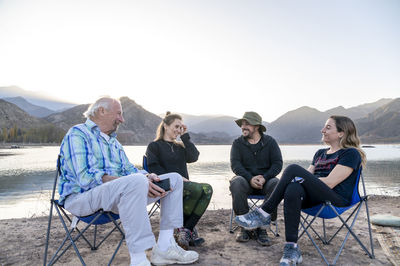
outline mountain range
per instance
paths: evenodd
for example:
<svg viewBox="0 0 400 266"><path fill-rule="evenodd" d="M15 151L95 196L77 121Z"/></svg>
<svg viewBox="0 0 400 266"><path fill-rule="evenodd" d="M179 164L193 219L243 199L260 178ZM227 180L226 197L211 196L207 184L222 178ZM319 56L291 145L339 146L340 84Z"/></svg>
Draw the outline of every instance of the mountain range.
<svg viewBox="0 0 400 266"><path fill-rule="evenodd" d="M353 119L357 127L363 143L400 143L400 98L396 99L382 99L376 102L359 105L348 109L341 106L322 112L314 108L304 106L286 113L271 123L263 122L267 129L267 133L272 136L281 144L315 144L320 143L321 135L320 131L327 118L331 115L346 115ZM45 106L41 106L18 95L14 97L5 97L0 102L0 128L9 128L16 126L20 128L33 128L45 125L51 125L65 132L73 125L84 122L83 112L88 108L88 104L77 105L62 111L51 110L48 106L64 106L58 102L52 103L50 99L45 100L51 104ZM118 139L125 144L140 144L145 145L154 139L157 126L161 122L161 117L148 111L128 97L121 97L121 102L124 112L125 123L119 127ZM182 114L184 123L188 125L192 140L198 144L231 144L233 140L242 133L234 121L239 118L228 116L195 116L187 114ZM0 99L3 94L0 86ZM70 106L73 104L65 103Z"/></svg>
<svg viewBox="0 0 400 266"><path fill-rule="evenodd" d="M28 91L21 88L17 86L9 86L5 87L0 87L0 99L9 98L21 97L28 101L31 104L49 109L53 111L60 111L65 110L72 107L76 105L60 99L56 99L47 95L46 93Z"/></svg>

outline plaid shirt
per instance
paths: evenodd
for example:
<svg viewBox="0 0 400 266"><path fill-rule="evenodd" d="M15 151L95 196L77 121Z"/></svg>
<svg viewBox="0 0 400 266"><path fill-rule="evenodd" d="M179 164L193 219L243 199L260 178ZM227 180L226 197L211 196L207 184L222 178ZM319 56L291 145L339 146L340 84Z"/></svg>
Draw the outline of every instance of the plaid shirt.
<svg viewBox="0 0 400 266"><path fill-rule="evenodd" d="M102 184L102 178L105 174L113 176L125 176L134 173L141 172L130 163L121 145L116 138L116 133L112 133L108 141L102 136L99 127L91 120L87 119L86 123L77 125L71 128L65 136L60 147L61 162L61 172L58 190L60 195L59 201L62 204L66 197L73 193L82 193Z"/></svg>

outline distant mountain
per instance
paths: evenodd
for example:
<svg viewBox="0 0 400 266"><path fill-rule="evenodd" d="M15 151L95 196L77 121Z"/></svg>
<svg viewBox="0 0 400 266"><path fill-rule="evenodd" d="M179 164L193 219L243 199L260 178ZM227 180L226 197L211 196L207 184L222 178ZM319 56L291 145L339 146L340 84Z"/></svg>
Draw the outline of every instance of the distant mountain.
<svg viewBox="0 0 400 266"><path fill-rule="evenodd" d="M191 141L196 144L202 144L206 145L217 144L223 144L228 145L232 144L235 137L234 137L222 132L211 132L206 134L204 133L197 133L191 132L189 131L191 137Z"/></svg>
<svg viewBox="0 0 400 266"><path fill-rule="evenodd" d="M118 133L118 138L122 143L131 144L141 144L146 145L151 142L155 138L156 130L161 121L160 117L146 110L141 106L134 101L127 97L120 98L124 114L125 123L120 126Z"/></svg>
<svg viewBox="0 0 400 266"><path fill-rule="evenodd" d="M26 100L22 97L13 97L11 98L3 98L3 100L5 100L16 105L25 111L29 114L35 117L44 117L54 113L56 112L51 110L50 109L32 104Z"/></svg>
<svg viewBox="0 0 400 266"><path fill-rule="evenodd" d="M0 142L9 143L59 143L65 133L63 130L40 118L33 117L13 103L8 102L0 99Z"/></svg>
<svg viewBox="0 0 400 266"><path fill-rule="evenodd" d="M82 105L78 105L62 112L52 114L43 118L47 121L65 130L66 131L75 124L84 123L86 120L83 114L88 108L90 104L84 104Z"/></svg>
<svg viewBox="0 0 400 266"><path fill-rule="evenodd" d="M350 117L355 120L366 116L370 113L375 111L377 109L393 101L393 99L385 98L384 98L377 101L376 102L363 104L358 106L347 109L347 110L346 114Z"/></svg>
<svg viewBox="0 0 400 266"><path fill-rule="evenodd" d="M358 120L356 122L359 133L363 142L368 143L387 143L400 142L400 98L397 98L389 103L377 109L366 117Z"/></svg>
<svg viewBox="0 0 400 266"><path fill-rule="evenodd" d="M235 122L238 118L230 116L193 116L185 114L186 115L182 115L184 122L188 127L191 132L209 135L207 136L219 137L218 134L222 136L232 137L236 137L241 135L241 130ZM270 124L264 121L263 123L267 128Z"/></svg>
<svg viewBox="0 0 400 266"><path fill-rule="evenodd" d="M181 115L184 122L188 127L190 129L195 125L202 122L206 120L213 119L219 116L217 115L197 115L183 114L179 114ZM164 117L165 115L166 114L162 114L161 117Z"/></svg>
<svg viewBox="0 0 400 266"><path fill-rule="evenodd" d="M275 138L279 143L292 144L314 143L318 143L321 138L320 130L325 122L327 118L327 114L321 112L316 109L304 106L292 111L288 112L270 124L269 128L267 128L267 133Z"/></svg>
<svg viewBox="0 0 400 266"><path fill-rule="evenodd" d="M241 134L241 130L234 121L238 118L227 116L222 116L220 117L215 117L208 119L202 121L191 126L190 130L197 133L207 133L220 132L224 133L229 136L238 136Z"/></svg>
<svg viewBox="0 0 400 266"><path fill-rule="evenodd" d="M23 110L16 105L7 101L0 99L0 128L7 128L9 129L15 126L19 128L30 128L39 127L44 125L48 125L49 123L39 118L33 117Z"/></svg>
<svg viewBox="0 0 400 266"><path fill-rule="evenodd" d="M344 115L351 118L356 122L360 118L393 100L394 99L383 99L376 102L357 106L347 109L341 106L322 112L314 108L304 106L292 111L288 112L270 124L269 128L267 131L268 134L276 138L279 143L286 144L307 144L320 143L321 137L320 131L328 117L332 115Z"/></svg>
<svg viewBox="0 0 400 266"><path fill-rule="evenodd" d="M0 87L0 98L22 97L31 103L55 111L61 110L75 106L76 104L46 96L46 94L44 93L28 91L22 89L16 86L9 86L7 87Z"/></svg>

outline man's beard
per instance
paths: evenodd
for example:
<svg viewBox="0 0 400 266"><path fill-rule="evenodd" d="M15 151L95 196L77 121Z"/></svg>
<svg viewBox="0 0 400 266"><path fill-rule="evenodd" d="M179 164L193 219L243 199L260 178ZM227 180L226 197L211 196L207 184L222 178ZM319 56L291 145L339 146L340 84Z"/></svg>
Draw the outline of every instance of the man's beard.
<svg viewBox="0 0 400 266"><path fill-rule="evenodd" d="M245 139L252 138L252 135L250 131L248 130L243 130L242 133ZM247 135L244 135L244 132L247 132Z"/></svg>

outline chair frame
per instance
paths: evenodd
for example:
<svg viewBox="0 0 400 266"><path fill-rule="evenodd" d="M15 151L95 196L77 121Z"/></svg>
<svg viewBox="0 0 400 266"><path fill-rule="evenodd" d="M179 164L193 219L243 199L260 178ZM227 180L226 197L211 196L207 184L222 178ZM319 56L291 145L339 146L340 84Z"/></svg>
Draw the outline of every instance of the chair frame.
<svg viewBox="0 0 400 266"><path fill-rule="evenodd" d="M314 246L317 250L321 257L327 265L335 265L340 256L349 237L351 235L371 259L375 258L374 253L373 241L370 220L368 204L368 196L366 193L364 179L362 173L362 168L360 167L357 178L356 184L353 193L353 200L350 206L344 207L337 207L328 201L324 203L301 211L307 214L305 217L301 214L299 229L303 229L299 233L299 240L305 233L311 241ZM311 229L317 237L317 238L321 240L324 245L329 245L343 228L347 228L347 232L340 247L331 264L328 260L311 235L308 229ZM369 251L353 231L353 228L357 220L360 211L363 205L365 205L368 227L370 247ZM341 226L328 238L326 230L325 220L337 218L341 221ZM314 221L318 218L322 218L322 234L317 232L317 231L313 226ZM341 214L354 207L354 208L347 218L341 216L343 215ZM360 179L362 183L363 193L362 197L359 193L359 183ZM309 221L308 222L309 217L314 217Z"/></svg>
<svg viewBox="0 0 400 266"><path fill-rule="evenodd" d="M153 216L157 210L159 210L161 205L159 204L161 204L160 200L157 200L152 206L148 212L148 214L149 218ZM148 172L149 172L149 170L147 164L147 159L146 155L143 155L142 168Z"/></svg>
<svg viewBox="0 0 400 266"><path fill-rule="evenodd" d="M266 198L265 197L264 195L252 194L247 197L247 198L250 211L254 210L255 208L259 207L258 201L262 201ZM236 229L238 229L239 226L233 226L233 218L235 214L234 213L233 207L232 206L231 211L229 227L229 231L232 235ZM275 228L275 230L273 230L270 226L270 230L274 235L276 237L280 236L278 229L278 225L277 220L275 221L271 221L271 226L272 224Z"/></svg>
<svg viewBox="0 0 400 266"><path fill-rule="evenodd" d="M119 215L101 209L91 215L83 217L75 217L71 219L64 208L64 206L59 203L59 201L54 199L59 176L60 176L60 155L57 161L57 169L54 181L52 195L50 202L51 202L46 239L43 265L52 265L57 262L60 257L64 255L67 250L72 246L82 265L86 265L77 247L76 242L82 237L89 246L91 250L97 250L104 241L116 230L120 232L122 236L111 258L108 263L110 266L125 238L125 235L120 226L120 222L117 222ZM55 209L66 234L62 242L47 264L48 251L48 247L50 239L50 232L53 215L53 207ZM103 224L110 223L111 221L115 226L104 236L100 242L96 243L97 239L97 226ZM86 238L84 234L92 225L94 225L93 240L93 244ZM78 229L77 225L80 221L85 222L86 226L82 229ZM73 237L74 230L78 234ZM70 244L64 247L69 240ZM71 229L68 228L67 221L71 228Z"/></svg>

